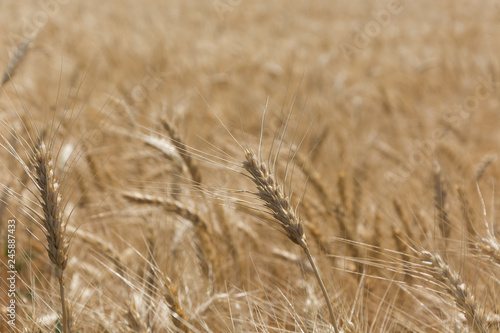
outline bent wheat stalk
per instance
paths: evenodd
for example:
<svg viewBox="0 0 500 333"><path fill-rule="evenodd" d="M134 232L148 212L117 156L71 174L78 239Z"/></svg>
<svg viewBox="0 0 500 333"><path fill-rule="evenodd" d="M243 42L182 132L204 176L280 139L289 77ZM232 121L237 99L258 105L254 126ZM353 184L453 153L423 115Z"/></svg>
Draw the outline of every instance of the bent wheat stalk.
<svg viewBox="0 0 500 333"><path fill-rule="evenodd" d="M244 149L246 161L243 162L243 168L251 175L251 179L257 187L258 191L256 194L273 217L284 230L288 238L303 249L312 267L322 291L329 310L330 321L334 328L335 333L339 333L339 331L334 315L332 306L325 286L320 275L314 260L310 253L306 240L303 223L299 216L295 212L288 196L285 195L284 187L278 183L273 173L268 167L265 162L261 161L251 150Z"/></svg>

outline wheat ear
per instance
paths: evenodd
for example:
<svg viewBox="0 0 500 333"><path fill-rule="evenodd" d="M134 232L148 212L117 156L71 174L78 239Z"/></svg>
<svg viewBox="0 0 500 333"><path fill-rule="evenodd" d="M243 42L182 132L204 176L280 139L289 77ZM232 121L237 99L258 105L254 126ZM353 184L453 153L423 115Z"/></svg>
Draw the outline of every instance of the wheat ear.
<svg viewBox="0 0 500 333"><path fill-rule="evenodd" d="M171 311L172 320L177 329L181 332L188 333L192 332L188 326L189 322L189 316L185 313L178 297L178 288L166 277L163 282L165 289L164 298L168 306Z"/></svg>
<svg viewBox="0 0 500 333"><path fill-rule="evenodd" d="M62 198L60 190L60 186L55 171L54 162L50 152L42 141L36 148L32 162L35 170L33 180L40 194L39 200L43 210L43 214L41 217L44 232L48 245L46 248L48 255L54 266L59 283L62 312L62 324L64 333L70 332L71 326L71 319L68 305L65 298L65 286L64 273L68 260L68 248L69 244L65 234L66 232L66 226L63 220Z"/></svg>
<svg viewBox="0 0 500 333"><path fill-rule="evenodd" d="M490 317L475 299L468 287L461 279L459 275L448 266L439 254L434 254L427 251L423 251L419 253L419 255L422 262L430 267L434 277L445 285L448 292L453 298L457 306L464 314L470 328L475 332L488 332L488 324Z"/></svg>
<svg viewBox="0 0 500 333"><path fill-rule="evenodd" d="M329 311L330 321L334 328L335 333L339 333L339 331L334 315L332 306L326 289L313 258L310 253L307 243L302 220L295 212L288 196L285 196L284 187L277 182L274 175L268 167L265 162L260 161L252 151L245 149L245 160L242 167L251 175L251 179L257 187L258 191L256 195L263 201L264 205L269 211L276 221L284 230L288 238L303 249L311 265L322 290Z"/></svg>
<svg viewBox="0 0 500 333"><path fill-rule="evenodd" d="M441 169L438 163L436 161L433 166L434 180L434 190L435 194L434 198L434 202L438 216L438 221L442 236L444 239L444 244L446 247L448 241L450 237L451 229L451 223L448 217L446 206L446 201L447 193L444 187L441 174Z"/></svg>
<svg viewBox="0 0 500 333"><path fill-rule="evenodd" d="M198 184L201 183L201 175L198 167L191 155L187 149L185 143L182 141L174 127L169 123L167 119L163 119L161 122L164 128L168 133L171 139L171 142L181 157L189 172L193 181Z"/></svg>
<svg viewBox="0 0 500 333"><path fill-rule="evenodd" d="M0 82L0 88L8 82L9 82L17 68L26 55L30 45L32 41L32 38L27 38L20 44L19 44L15 52L9 62L7 66Z"/></svg>

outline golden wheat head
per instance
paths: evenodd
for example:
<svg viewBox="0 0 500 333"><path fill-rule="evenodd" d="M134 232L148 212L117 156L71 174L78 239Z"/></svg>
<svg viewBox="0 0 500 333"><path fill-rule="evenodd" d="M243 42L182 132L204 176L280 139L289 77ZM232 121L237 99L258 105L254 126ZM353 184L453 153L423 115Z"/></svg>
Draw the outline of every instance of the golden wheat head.
<svg viewBox="0 0 500 333"><path fill-rule="evenodd" d="M249 150L245 150L245 155L246 161L243 162L243 167L250 175L258 190L257 195L263 202L265 207L269 209L272 215L275 219L285 231L289 239L303 248L307 247L307 245L302 222L293 209L289 198L285 195L282 187L275 179L273 174L264 162L260 162L255 154Z"/></svg>
<svg viewBox="0 0 500 333"><path fill-rule="evenodd" d="M40 143L36 149L33 162L35 171L35 184L40 193L40 198L42 202L43 214L42 224L45 228L45 235L47 239L48 245L47 251L50 259L55 266L57 277L61 276L67 264L68 243L65 237L66 228L63 222L62 200L59 183L57 179L53 160L44 143Z"/></svg>
<svg viewBox="0 0 500 333"><path fill-rule="evenodd" d="M64 271L66 268L68 260L68 251L69 243L66 237L66 226L63 220L63 208L59 182L56 173L53 159L50 152L44 143L40 142L35 148L32 164L35 170L33 180L40 194L39 200L42 206L43 214L40 218L44 228L43 231L48 243L46 250L51 261L54 265L57 278L59 282L61 303L62 307L62 320L63 332L71 332L72 318L70 304L66 302L65 295L65 288Z"/></svg>

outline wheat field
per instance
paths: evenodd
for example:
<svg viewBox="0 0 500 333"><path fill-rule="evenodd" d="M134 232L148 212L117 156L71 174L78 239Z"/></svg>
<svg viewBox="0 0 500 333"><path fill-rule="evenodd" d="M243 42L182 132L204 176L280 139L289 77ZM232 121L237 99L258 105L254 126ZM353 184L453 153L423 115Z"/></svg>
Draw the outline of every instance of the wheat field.
<svg viewBox="0 0 500 333"><path fill-rule="evenodd" d="M6 0L0 1L0 184L0 257L0 332L496 332L500 331L500 231L497 222L500 132L500 1L485 1L344 1L146 0L142 1Z"/></svg>

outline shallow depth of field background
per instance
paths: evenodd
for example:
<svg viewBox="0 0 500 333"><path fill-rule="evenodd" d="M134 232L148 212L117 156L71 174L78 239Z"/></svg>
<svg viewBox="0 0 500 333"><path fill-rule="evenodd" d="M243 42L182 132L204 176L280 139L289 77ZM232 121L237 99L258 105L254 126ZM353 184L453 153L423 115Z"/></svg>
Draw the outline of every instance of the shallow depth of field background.
<svg viewBox="0 0 500 333"><path fill-rule="evenodd" d="M54 137L69 226L102 243L72 236L66 284L78 332L272 332L328 332L328 314L321 292L299 248L259 219L264 209L252 217L231 199L242 196L227 189L255 191L248 179L217 164L195 157L206 193L196 190L180 159L169 157L145 142L152 139L170 140L160 121L166 117L193 155L223 156L218 147L241 162L245 156L214 114L218 115L237 140L258 148L262 113L268 102L262 151L269 152L274 134L293 105L286 145L303 141L293 162L285 150L276 162L280 177L291 162L297 176L302 167L310 177L300 211L306 223L306 233L344 332L437 332L466 331L468 323L444 284L436 279L416 255L423 250L440 255L475 295L474 302L494 318L498 318L500 249L483 250L488 230L495 239L500 167L496 154L500 145L500 1L492 1L272 1L158 1L1 0L0 4L0 72L4 73L17 46L32 37L32 43L9 81L0 90L1 135L13 143L12 128L24 138L36 128ZM17 219L18 303L16 332L55 332L60 307L54 274L42 244L41 233L22 211L34 198L23 168L4 150L0 150L0 182L25 197L17 201L11 194L2 196L0 223L2 259L5 263L5 226L9 217ZM190 221L158 206L135 203L122 196L125 191L174 198L198 212L209 224L215 256L209 276L201 268L195 229ZM188 328L179 327L169 294L171 288L186 315ZM6 280L1 275L0 310L5 316ZM299 181L292 199L297 204L303 191L304 175ZM125 273L109 257L106 247L118 255ZM223 192L230 196L215 200L209 193ZM489 331L497 331L500 324L492 320ZM2 320L1 332L10 330Z"/></svg>

